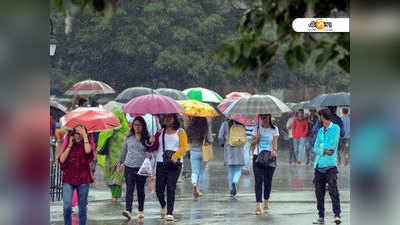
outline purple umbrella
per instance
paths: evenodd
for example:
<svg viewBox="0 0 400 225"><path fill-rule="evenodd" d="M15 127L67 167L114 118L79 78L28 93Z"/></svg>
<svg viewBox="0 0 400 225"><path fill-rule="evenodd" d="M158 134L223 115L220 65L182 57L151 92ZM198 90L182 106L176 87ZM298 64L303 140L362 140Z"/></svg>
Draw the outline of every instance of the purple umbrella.
<svg viewBox="0 0 400 225"><path fill-rule="evenodd" d="M185 110L180 106L178 102L173 99L169 97L155 94L147 94L149 95L140 96L132 99L121 108L124 113L130 113L136 115L142 115L147 113L152 114L166 114L181 113Z"/></svg>

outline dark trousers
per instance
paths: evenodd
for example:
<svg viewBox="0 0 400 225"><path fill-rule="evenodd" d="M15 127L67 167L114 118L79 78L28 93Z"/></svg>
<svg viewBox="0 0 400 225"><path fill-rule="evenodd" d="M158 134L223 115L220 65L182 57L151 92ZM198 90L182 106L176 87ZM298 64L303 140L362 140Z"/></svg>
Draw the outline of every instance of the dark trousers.
<svg viewBox="0 0 400 225"><path fill-rule="evenodd" d="M338 171L336 167L335 168L329 169L326 173L322 173L317 170L315 170L315 176L314 180L315 184L315 192L317 200L317 208L319 212L319 216L320 218L324 218L325 214L324 201L325 200L326 186L328 183L328 188L329 194L331 198L333 211L335 215L336 216L340 217L341 212L340 205L339 193L337 185L337 175Z"/></svg>
<svg viewBox="0 0 400 225"><path fill-rule="evenodd" d="M169 215L173 215L174 204L175 200L175 193L177 181L179 177L182 167L180 163L177 169L169 169L163 165L164 164L159 162L157 163L156 174L156 194L162 208L164 208L166 204L167 206L167 214ZM165 201L165 197L164 193L165 191L165 187L167 190L167 202Z"/></svg>
<svg viewBox="0 0 400 225"><path fill-rule="evenodd" d="M261 203L262 201L262 190L264 185L264 198L265 200L269 200L271 191L272 181L273 176L275 169L275 167L270 167L268 166L264 167L260 166L255 163L257 157L255 154L253 157L253 168L255 179L255 184L256 202Z"/></svg>
<svg viewBox="0 0 400 225"><path fill-rule="evenodd" d="M145 190L145 185L147 177L143 176L137 174L139 170L139 168L133 168L125 166L125 170L126 192L126 210L130 212L132 212L133 193L134 193L135 187L136 185L137 190L138 204L138 208L139 212L144 210Z"/></svg>

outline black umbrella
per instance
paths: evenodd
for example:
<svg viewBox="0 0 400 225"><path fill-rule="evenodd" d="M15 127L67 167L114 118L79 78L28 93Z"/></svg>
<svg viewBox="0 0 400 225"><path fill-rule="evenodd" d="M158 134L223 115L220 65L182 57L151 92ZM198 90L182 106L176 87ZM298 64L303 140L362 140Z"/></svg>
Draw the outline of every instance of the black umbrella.
<svg viewBox="0 0 400 225"><path fill-rule="evenodd" d="M175 89L165 88L160 88L155 90L162 95L170 97L175 100L186 100L188 99L186 95L181 91Z"/></svg>
<svg viewBox="0 0 400 225"><path fill-rule="evenodd" d="M50 116L56 120L58 121L67 111L67 108L60 103L58 102L54 99L50 99Z"/></svg>
<svg viewBox="0 0 400 225"><path fill-rule="evenodd" d="M158 94L158 92L150 88L142 87L131 87L133 88L128 88L122 91L115 99L115 101L122 103L126 103L129 102L133 98L145 95L155 93L153 94Z"/></svg>

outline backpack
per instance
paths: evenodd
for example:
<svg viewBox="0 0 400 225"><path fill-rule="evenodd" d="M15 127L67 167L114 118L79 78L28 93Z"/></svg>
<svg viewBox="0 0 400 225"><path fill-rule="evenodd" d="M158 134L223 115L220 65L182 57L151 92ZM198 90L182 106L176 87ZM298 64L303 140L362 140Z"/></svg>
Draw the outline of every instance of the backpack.
<svg viewBox="0 0 400 225"><path fill-rule="evenodd" d="M229 145L234 146L244 146L246 143L246 134L244 126L236 124L233 124L230 129L229 140Z"/></svg>

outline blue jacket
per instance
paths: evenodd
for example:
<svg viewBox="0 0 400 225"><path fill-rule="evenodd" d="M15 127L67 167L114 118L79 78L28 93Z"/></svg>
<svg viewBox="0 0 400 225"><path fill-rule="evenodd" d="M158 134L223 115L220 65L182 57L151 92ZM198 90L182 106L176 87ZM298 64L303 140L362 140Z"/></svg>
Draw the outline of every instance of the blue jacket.
<svg viewBox="0 0 400 225"><path fill-rule="evenodd" d="M318 132L318 133L314 146L314 150L316 153L316 159L314 164L314 168L321 168L328 167L337 166L337 152L339 143L340 135L340 127L332 122L329 126L325 132L325 127L321 127ZM331 155L324 154L324 149L333 149L335 152Z"/></svg>

